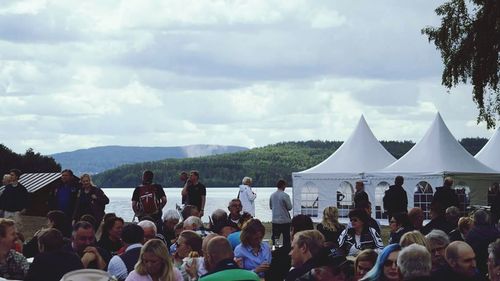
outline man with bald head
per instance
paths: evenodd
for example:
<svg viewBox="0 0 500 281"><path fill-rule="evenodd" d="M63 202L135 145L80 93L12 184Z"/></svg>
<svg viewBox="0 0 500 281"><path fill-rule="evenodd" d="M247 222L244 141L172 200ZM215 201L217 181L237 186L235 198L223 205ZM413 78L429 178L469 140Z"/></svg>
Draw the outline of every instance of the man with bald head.
<svg viewBox="0 0 500 281"><path fill-rule="evenodd" d="M472 248L466 243L462 241L456 241L449 244L445 251L445 255L447 266L434 274L435 280L442 280L465 281L476 281L485 280L484 276L480 276L477 270L476 265L475 254Z"/></svg>
<svg viewBox="0 0 500 281"><path fill-rule="evenodd" d="M247 280L251 281L253 280L258 281L260 280L257 274L253 272L239 268L237 264L234 261L234 254L231 246L228 240L225 237L219 236L213 238L208 242L207 249L205 256L207 269L209 273L201 277L200 281L230 281Z"/></svg>

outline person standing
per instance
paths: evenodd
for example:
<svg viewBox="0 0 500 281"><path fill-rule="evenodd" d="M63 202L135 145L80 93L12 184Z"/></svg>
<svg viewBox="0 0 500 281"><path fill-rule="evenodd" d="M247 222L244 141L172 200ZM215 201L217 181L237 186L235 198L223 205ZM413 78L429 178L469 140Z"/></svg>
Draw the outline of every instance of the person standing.
<svg viewBox="0 0 500 281"><path fill-rule="evenodd" d="M143 218L147 216L153 219L158 229L162 230L162 208L166 205L167 201L166 195L161 185L153 183L154 175L152 171L148 170L143 172L142 180L142 184L135 188L132 198L132 207L136 216L137 216L140 222Z"/></svg>
<svg viewBox="0 0 500 281"><path fill-rule="evenodd" d="M433 197L432 203L438 203L439 205L443 210L443 213L448 207L453 206L460 207L458 197L456 193L452 188L454 180L450 177L446 177L443 183L443 187L436 187L436 191Z"/></svg>
<svg viewBox="0 0 500 281"><path fill-rule="evenodd" d="M289 212L292 208L292 204L290 198L288 194L284 192L287 184L285 180L281 179L276 183L277 189L271 196L269 202L269 206L272 211L272 242L274 246L277 239L279 239L280 235L283 235L283 246L287 249L289 249L291 244L290 237L290 232L291 218Z"/></svg>
<svg viewBox="0 0 500 281"><path fill-rule="evenodd" d="M252 183L252 178L248 177L244 177L242 181L242 183L239 187L238 199L239 198L240 199L242 206L242 210L243 212L247 212L253 216L251 217L255 217L255 202L254 202L257 196L255 192L253 191L251 187Z"/></svg>
<svg viewBox="0 0 500 281"><path fill-rule="evenodd" d="M408 202L407 194L403 187L404 179L402 176L397 176L395 179L395 184L389 187L389 189L385 191L385 194L383 198L383 205L388 217L389 224L393 214L402 212L406 213L408 212L407 208Z"/></svg>
<svg viewBox="0 0 500 281"><path fill-rule="evenodd" d="M61 172L60 184L50 192L48 202L50 210L59 210L64 212L68 219L73 217L77 194L79 187L78 183L75 181L73 172L70 169L66 169Z"/></svg>
<svg viewBox="0 0 500 281"><path fill-rule="evenodd" d="M109 199L102 190L94 185L91 178L90 174L83 174L80 178L81 188L78 190L76 203L75 206L75 211L73 217L73 221L79 221L82 216L86 214L92 215L96 220L99 224L101 222L104 216L105 210L105 205L109 203Z"/></svg>
<svg viewBox="0 0 500 281"><path fill-rule="evenodd" d="M355 208L359 208L359 204L364 201L368 201L369 202L368 194L364 191L364 184L362 180L356 182L355 187L356 190L354 196L354 204Z"/></svg>
<svg viewBox="0 0 500 281"><path fill-rule="evenodd" d="M206 200L206 188L199 180L199 172L195 170L190 172L190 177L187 183L184 187L181 193L182 196L186 196L186 205L193 205L197 207L199 211L199 217L203 217L204 213L204 209Z"/></svg>
<svg viewBox="0 0 500 281"><path fill-rule="evenodd" d="M20 183L18 181L21 174L21 171L17 169L11 169L9 173L11 181L10 183L6 185L4 190L0 197L0 210L2 210L5 218L9 218L14 220L18 229L22 232L22 225L21 214L25 212L29 202L29 194L26 188Z"/></svg>
<svg viewBox="0 0 500 281"><path fill-rule="evenodd" d="M190 184L189 180L189 176L187 172L186 171L182 171L179 176L179 180L182 184L183 189L188 183ZM181 201L182 205L186 204L186 196L182 196L182 197Z"/></svg>

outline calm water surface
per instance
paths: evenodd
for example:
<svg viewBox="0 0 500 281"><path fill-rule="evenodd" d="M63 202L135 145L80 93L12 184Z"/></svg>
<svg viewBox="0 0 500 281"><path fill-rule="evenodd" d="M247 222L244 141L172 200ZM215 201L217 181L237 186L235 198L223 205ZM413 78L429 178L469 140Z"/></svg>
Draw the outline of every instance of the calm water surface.
<svg viewBox="0 0 500 281"><path fill-rule="evenodd" d="M124 188L108 188L103 190L109 198L110 202L106 207L106 212L113 212L124 219L126 221L132 221L134 214L131 207L131 198L134 189ZM207 189L207 193L204 218L202 218L204 222L208 222L208 216L216 209L222 209L228 212L227 207L230 200L237 197L239 188L223 188L211 187ZM255 202L256 206L256 217L265 222L270 222L272 217L269 207L269 197L277 189L274 187L270 188L266 187L254 187L252 188L257 194L257 198ZM175 209L175 205L181 203L181 188L163 188L167 196L167 204L163 210ZM293 203L292 188L287 188L285 191L289 195Z"/></svg>

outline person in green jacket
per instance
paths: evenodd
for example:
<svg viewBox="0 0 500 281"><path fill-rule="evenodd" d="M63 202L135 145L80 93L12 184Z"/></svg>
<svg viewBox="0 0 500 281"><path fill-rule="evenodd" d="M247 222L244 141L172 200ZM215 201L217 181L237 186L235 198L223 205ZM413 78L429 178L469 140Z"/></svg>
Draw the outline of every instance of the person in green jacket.
<svg viewBox="0 0 500 281"><path fill-rule="evenodd" d="M260 279L256 273L240 268L234 260L234 254L231 246L229 242L225 237L220 236L212 239L207 246L207 252L205 255L208 273L200 278L200 281L259 281Z"/></svg>

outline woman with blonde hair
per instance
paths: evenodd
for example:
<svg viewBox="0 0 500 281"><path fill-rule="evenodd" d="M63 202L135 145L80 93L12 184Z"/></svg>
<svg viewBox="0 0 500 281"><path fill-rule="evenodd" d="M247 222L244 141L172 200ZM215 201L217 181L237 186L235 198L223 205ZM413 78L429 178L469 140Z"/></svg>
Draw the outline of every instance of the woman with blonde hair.
<svg viewBox="0 0 500 281"><path fill-rule="evenodd" d="M165 243L158 239L151 239L142 247L139 258L134 270L128 276L125 281L183 281L181 273L178 269L174 268L173 263L170 257Z"/></svg>
<svg viewBox="0 0 500 281"><path fill-rule="evenodd" d="M104 216L105 212L105 205L109 204L109 198L105 194L102 189L94 185L91 178L90 174L83 174L80 178L81 188L78 190L75 208L73 215L73 221L78 222L83 215L87 214L91 215L95 218L98 223L100 223Z"/></svg>
<svg viewBox="0 0 500 281"><path fill-rule="evenodd" d="M399 243L402 248L406 247L412 244L418 244L424 246L430 251L430 248L425 237L420 231L416 230L405 233L403 236L402 236Z"/></svg>
<svg viewBox="0 0 500 281"><path fill-rule="evenodd" d="M338 247L338 239L341 233L345 228L342 224L338 222L339 213L337 208L333 206L329 206L324 209L322 222L317 225L317 230L323 234L325 238L325 246L329 248Z"/></svg>

